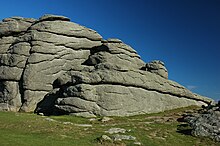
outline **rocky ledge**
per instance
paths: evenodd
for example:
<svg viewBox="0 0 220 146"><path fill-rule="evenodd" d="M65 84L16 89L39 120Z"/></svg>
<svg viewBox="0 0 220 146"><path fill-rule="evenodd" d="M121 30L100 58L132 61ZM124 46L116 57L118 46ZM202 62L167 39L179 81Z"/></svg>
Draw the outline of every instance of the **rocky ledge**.
<svg viewBox="0 0 220 146"><path fill-rule="evenodd" d="M72 22L66 16L46 15L37 20L28 18L17 17L7 18L0 22L0 110L13 111L22 111L29 112L34 111L38 113L51 114L67 114L83 116L127 116L148 113L160 112L171 109L193 105L203 105L209 103L211 99L194 94L184 87L173 81L168 80L168 71L162 61L153 61L149 63L143 62L135 50L118 39L112 39L104 40L100 34L93 30Z"/></svg>

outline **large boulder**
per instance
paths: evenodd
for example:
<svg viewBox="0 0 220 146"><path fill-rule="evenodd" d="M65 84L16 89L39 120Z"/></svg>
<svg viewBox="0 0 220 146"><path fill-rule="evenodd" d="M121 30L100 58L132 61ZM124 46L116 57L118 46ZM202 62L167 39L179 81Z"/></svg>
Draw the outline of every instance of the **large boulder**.
<svg viewBox="0 0 220 146"><path fill-rule="evenodd" d="M147 71L154 73L166 79L168 79L168 72L165 66L164 67L164 63L161 61L155 60L153 61L152 61L146 64L146 67Z"/></svg>
<svg viewBox="0 0 220 146"><path fill-rule="evenodd" d="M196 95L191 92L184 87L175 82L168 80L168 73L162 61L155 61L145 64L135 50L118 39L113 39L103 40L101 35L93 30L72 22L67 17L54 15L43 15L39 20L17 17L7 18L0 22L0 110L32 112L30 111L42 112L46 114L70 114L84 116L126 116L147 113L159 112L170 109L192 105L202 105L211 101L211 99Z"/></svg>

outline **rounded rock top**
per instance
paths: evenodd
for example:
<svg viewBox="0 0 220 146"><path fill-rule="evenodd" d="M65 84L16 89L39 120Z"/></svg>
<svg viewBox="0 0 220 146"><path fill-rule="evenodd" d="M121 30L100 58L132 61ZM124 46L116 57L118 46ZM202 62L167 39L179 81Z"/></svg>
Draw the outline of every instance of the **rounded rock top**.
<svg viewBox="0 0 220 146"><path fill-rule="evenodd" d="M160 64L164 66L165 65L163 61L159 60L154 60L152 61L151 62L151 63L158 64Z"/></svg>
<svg viewBox="0 0 220 146"><path fill-rule="evenodd" d="M38 21L53 21L57 20L66 21L70 21L70 18L63 16L59 15L55 15L47 14L45 15L44 15L38 19L40 20Z"/></svg>
<svg viewBox="0 0 220 146"><path fill-rule="evenodd" d="M106 40L108 41L106 42L113 43L123 43L120 39L114 38L110 38Z"/></svg>

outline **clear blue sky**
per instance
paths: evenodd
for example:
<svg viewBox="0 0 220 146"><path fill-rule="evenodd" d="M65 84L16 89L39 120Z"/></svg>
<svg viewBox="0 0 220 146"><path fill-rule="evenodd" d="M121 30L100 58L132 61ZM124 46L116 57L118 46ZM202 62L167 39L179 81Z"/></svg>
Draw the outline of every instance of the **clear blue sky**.
<svg viewBox="0 0 220 146"><path fill-rule="evenodd" d="M146 62L157 59L164 61L169 72L169 78L176 81L189 88L194 92L220 100L220 12L220 0L6 0L1 2L0 19L13 16L19 16L37 18L44 14L55 14L64 15L72 19L70 20L93 29L99 32L105 39L113 37L120 38L126 43L132 46L141 55L142 59Z"/></svg>

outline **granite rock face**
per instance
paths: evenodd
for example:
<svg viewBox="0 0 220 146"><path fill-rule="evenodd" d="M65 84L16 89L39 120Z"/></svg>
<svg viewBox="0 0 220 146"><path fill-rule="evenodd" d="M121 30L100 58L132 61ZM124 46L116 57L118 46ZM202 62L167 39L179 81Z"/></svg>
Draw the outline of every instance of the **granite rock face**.
<svg viewBox="0 0 220 146"><path fill-rule="evenodd" d="M203 109L198 112L193 114L187 115L184 118L185 122L187 122L192 129L191 133L193 136L202 137L208 137L216 141L220 142L220 106L220 102L219 102L215 104L210 104L207 106L203 106Z"/></svg>
<svg viewBox="0 0 220 146"><path fill-rule="evenodd" d="M126 116L147 113L159 112L170 109L192 105L200 105L208 103L210 99L192 93L184 87L175 82L168 80L168 72L162 61L153 61L147 64L143 62L135 50L118 39L113 39L103 40L101 35L93 30L72 22L68 17L52 15L45 15L38 20L18 17L7 18L0 22L0 110L13 111L23 111L28 112L33 111L48 114L69 114L83 116L94 116L98 115L105 116Z"/></svg>

